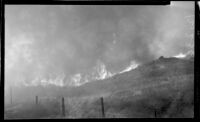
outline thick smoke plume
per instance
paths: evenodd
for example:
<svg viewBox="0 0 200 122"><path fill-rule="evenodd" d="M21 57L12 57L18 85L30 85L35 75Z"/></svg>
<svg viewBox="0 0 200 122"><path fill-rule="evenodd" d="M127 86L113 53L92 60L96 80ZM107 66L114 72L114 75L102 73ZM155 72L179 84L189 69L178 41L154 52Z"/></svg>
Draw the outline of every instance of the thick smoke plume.
<svg viewBox="0 0 200 122"><path fill-rule="evenodd" d="M105 73L108 75L122 71L132 62L140 64L150 61L162 55L165 56L173 56L180 53L184 53L194 49L190 46L193 41L192 36L193 32L193 28L189 22L193 22L195 18L191 17L188 23L188 16L194 16L194 7L193 2L176 2L170 6L117 6L111 5L99 6L51 5L53 6L45 5L32 5L34 6L26 5L21 6L7 5L5 9L5 81L7 85L21 85L21 83L31 84L34 81L41 82L44 84L51 82L52 84L57 83L61 85L69 83L70 85L71 80L80 83L82 79L89 80L94 70L99 64L100 61L107 71L98 71L105 74L102 77L106 77ZM97 75L95 77L101 78Z"/></svg>

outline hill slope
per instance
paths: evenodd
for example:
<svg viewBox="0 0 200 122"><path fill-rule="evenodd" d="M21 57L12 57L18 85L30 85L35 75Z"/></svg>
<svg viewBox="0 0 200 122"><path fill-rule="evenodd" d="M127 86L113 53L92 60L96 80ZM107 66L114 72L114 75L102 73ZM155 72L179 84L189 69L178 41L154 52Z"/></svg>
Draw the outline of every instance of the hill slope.
<svg viewBox="0 0 200 122"><path fill-rule="evenodd" d="M193 117L194 111L193 112L194 104L194 58L187 58L183 59L173 58L167 58L161 57L158 59L140 66L133 70L120 74L118 74L108 79L90 82L78 87L64 87L62 88L53 86L45 88L41 87L28 87L25 93L18 93L21 95L27 96L27 92L35 92L42 97L40 100L41 102L40 107L36 109L36 107L32 101L26 103L20 108L13 108L7 109L6 114L6 118L52 118L63 118L60 114L60 98L55 98L55 97L59 96L63 96L67 99L65 103L67 112L65 118L90 118L101 117L101 106L99 98L103 96L104 100L106 117L111 118L122 118L139 118L170 117ZM32 108L34 111L34 113L30 113ZM53 95L54 99L50 99ZM29 111L29 114L27 116L27 111ZM33 99L34 96L30 95ZM12 112L15 111L15 114Z"/></svg>
<svg viewBox="0 0 200 122"><path fill-rule="evenodd" d="M73 89L71 93L72 93L71 96L76 96L96 94L100 94L112 92L119 90L128 89L130 88L142 86L150 84L155 84L161 82L161 80L165 81L173 77L184 75L193 75L194 73L194 60L190 60L174 58L160 58L156 60L145 64L140 66L137 68L128 72L116 75L108 79L97 81L87 83L79 87Z"/></svg>

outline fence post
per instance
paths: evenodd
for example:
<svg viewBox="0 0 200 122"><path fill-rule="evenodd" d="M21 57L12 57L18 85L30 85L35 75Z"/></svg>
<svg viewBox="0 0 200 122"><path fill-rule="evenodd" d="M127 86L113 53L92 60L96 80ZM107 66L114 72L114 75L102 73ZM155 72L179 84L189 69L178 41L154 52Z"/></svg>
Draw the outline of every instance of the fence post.
<svg viewBox="0 0 200 122"><path fill-rule="evenodd" d="M13 102L12 101L12 87L10 85L10 96L11 106Z"/></svg>
<svg viewBox="0 0 200 122"><path fill-rule="evenodd" d="M155 108L155 118L157 118L157 113Z"/></svg>
<svg viewBox="0 0 200 122"><path fill-rule="evenodd" d="M38 105L38 96L36 96L36 105Z"/></svg>
<svg viewBox="0 0 200 122"><path fill-rule="evenodd" d="M101 102L101 107L102 113L102 117L105 118L104 105L103 97L100 98Z"/></svg>
<svg viewBox="0 0 200 122"><path fill-rule="evenodd" d="M64 97L62 97L62 115L65 116L65 103L64 105L65 101L64 103Z"/></svg>

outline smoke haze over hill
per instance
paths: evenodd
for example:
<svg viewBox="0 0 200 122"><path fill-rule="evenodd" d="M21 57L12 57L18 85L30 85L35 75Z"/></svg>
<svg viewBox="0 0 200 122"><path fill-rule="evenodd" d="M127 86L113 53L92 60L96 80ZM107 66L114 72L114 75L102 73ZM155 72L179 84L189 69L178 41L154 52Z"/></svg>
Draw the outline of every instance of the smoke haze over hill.
<svg viewBox="0 0 200 122"><path fill-rule="evenodd" d="M107 71L101 72L104 73L110 74L123 71L125 69L133 62L137 64L141 64L155 59L162 55L168 57L193 50L193 25L191 24L194 20L194 2L173 2L173 5L165 6L126 6L122 5L118 6L114 5L110 6L109 5L101 6L94 5L90 6L82 5L22 5L5 5L5 85L19 85L23 82L30 83L38 80L40 82L44 79L50 79L45 81L53 82L57 81L55 84L69 83L73 78L77 81L82 78L86 80L90 79L92 76L100 78L97 69L103 66Z"/></svg>

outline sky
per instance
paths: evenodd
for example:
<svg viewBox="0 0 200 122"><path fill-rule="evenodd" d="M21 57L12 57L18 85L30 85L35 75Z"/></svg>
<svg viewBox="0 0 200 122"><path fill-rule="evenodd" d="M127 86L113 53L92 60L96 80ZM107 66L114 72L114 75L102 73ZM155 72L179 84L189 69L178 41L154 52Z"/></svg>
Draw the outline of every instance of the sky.
<svg viewBox="0 0 200 122"><path fill-rule="evenodd" d="M38 82L65 83L70 82L70 79L82 80L80 79L84 77L84 78L93 76L95 71L104 67L110 74L122 71L131 64L141 64L155 59L161 56L170 57L175 55L187 53L188 51L193 50L194 44L193 36L194 30L194 2L173 2L171 5L163 6L106 5L5 5L5 85L20 85L25 83Z"/></svg>

